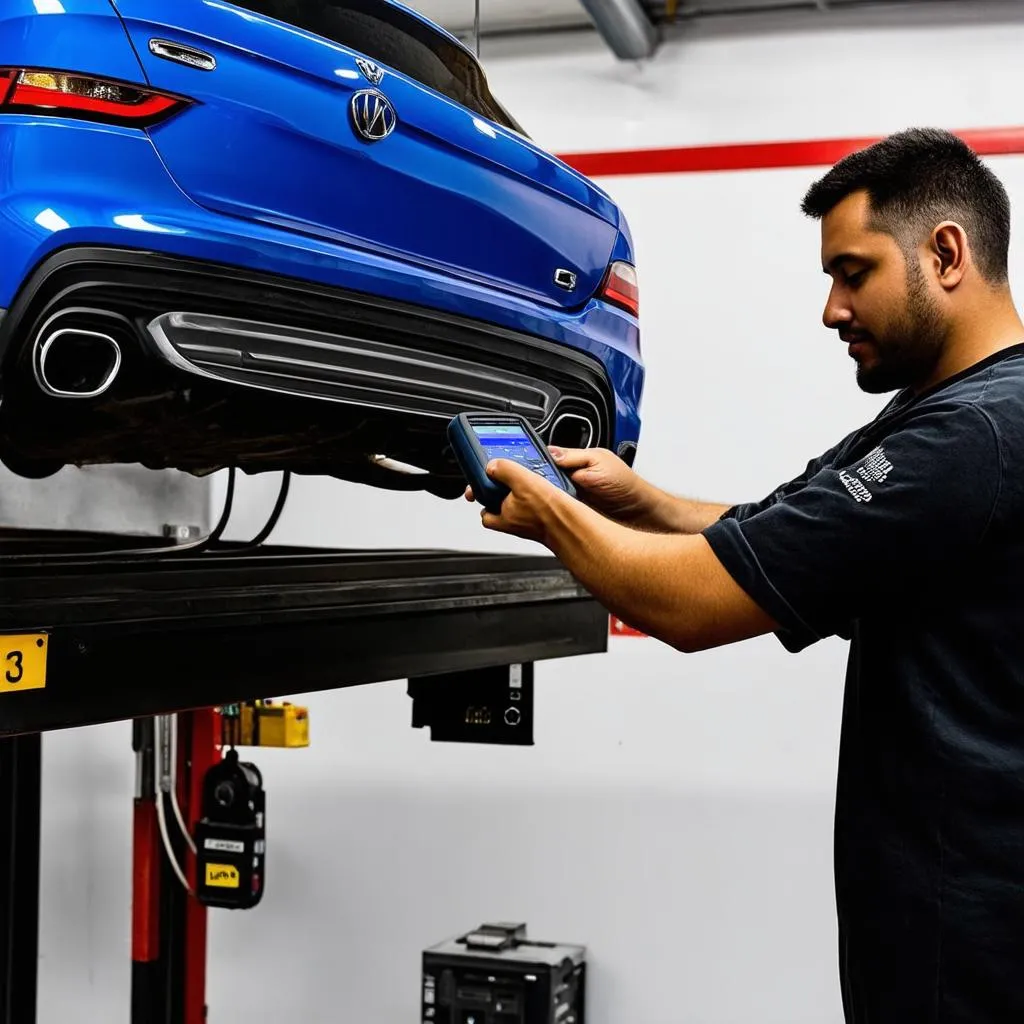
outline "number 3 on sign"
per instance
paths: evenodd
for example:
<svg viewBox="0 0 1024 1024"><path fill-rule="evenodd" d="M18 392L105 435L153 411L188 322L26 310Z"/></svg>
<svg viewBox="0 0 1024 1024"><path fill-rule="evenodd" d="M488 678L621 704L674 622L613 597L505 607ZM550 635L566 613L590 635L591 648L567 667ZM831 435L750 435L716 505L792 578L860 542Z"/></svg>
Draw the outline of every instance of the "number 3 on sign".
<svg viewBox="0 0 1024 1024"><path fill-rule="evenodd" d="M48 638L45 634L32 634L30 635L0 635L0 694L8 692L44 688L46 684L46 677Z"/></svg>
<svg viewBox="0 0 1024 1024"><path fill-rule="evenodd" d="M13 669L8 668L5 674L6 682L16 684L22 682L24 675L24 669L23 665L24 657L23 652L16 650L7 653L6 658L7 662L13 663Z"/></svg>

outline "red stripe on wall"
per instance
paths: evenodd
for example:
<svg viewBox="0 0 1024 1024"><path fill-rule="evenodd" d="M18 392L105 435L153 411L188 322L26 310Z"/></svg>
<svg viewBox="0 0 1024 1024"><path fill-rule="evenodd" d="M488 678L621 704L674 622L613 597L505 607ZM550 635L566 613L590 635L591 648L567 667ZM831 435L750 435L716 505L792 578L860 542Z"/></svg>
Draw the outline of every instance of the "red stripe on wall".
<svg viewBox="0 0 1024 1024"><path fill-rule="evenodd" d="M589 177L625 175L694 173L830 165L853 152L879 141L880 137L868 138L746 143L687 147L562 154L560 159ZM1024 154L1024 126L960 131L956 133L981 156Z"/></svg>

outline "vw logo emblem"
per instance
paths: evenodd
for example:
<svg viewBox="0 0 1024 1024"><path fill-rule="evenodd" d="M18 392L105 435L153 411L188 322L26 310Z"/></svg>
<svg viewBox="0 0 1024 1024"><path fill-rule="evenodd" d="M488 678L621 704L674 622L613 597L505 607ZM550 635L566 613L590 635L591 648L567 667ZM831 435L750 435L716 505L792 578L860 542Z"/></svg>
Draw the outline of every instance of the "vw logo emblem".
<svg viewBox="0 0 1024 1024"><path fill-rule="evenodd" d="M376 90L361 90L353 95L350 105L350 110L354 127L358 135L370 142L380 141L390 135L397 123L397 115L393 106L384 94Z"/></svg>

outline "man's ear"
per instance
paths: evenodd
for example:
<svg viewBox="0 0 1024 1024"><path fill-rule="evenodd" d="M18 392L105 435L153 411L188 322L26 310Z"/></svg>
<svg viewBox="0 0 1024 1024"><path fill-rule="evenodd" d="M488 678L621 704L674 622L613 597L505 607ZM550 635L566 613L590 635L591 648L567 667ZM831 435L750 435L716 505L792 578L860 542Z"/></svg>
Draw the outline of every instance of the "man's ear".
<svg viewBox="0 0 1024 1024"><path fill-rule="evenodd" d="M969 259L969 253L966 232L963 227L955 222L949 221L938 225L933 231L928 244L929 256L941 287L951 290L961 283L966 272Z"/></svg>

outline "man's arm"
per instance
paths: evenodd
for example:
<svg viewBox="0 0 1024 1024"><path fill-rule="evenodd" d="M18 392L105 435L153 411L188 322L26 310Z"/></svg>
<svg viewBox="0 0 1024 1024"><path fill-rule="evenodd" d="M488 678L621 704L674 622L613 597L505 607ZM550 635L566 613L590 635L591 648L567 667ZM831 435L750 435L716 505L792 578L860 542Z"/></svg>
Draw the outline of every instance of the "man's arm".
<svg viewBox="0 0 1024 1024"><path fill-rule="evenodd" d="M551 452L560 468L569 475L583 501L607 517L635 529L666 533L697 534L719 519L731 506L692 500L675 496L655 486L638 475L617 456L605 449L566 449L551 447Z"/></svg>
<svg viewBox="0 0 1024 1024"><path fill-rule="evenodd" d="M658 532L691 535L699 534L728 511L732 506L725 504L709 503L673 495L654 487L643 515L628 524L637 529Z"/></svg>
<svg viewBox="0 0 1024 1024"><path fill-rule="evenodd" d="M483 512L484 526L541 541L554 553L587 590L611 612L638 629L684 652L693 652L764 634L774 630L775 622L733 581L702 536L644 532L613 522L512 462L500 461L489 468L493 478L513 488L498 516Z"/></svg>
<svg viewBox="0 0 1024 1024"><path fill-rule="evenodd" d="M544 540L600 599L626 620L688 652L772 630L792 653L830 636L850 636L851 624L886 604L895 578L903 593L928 598L940 578L977 559L1020 521L1024 497L1007 482L1018 478L992 412L976 400L965 400L951 392L922 402L869 451L865 443L845 457L813 463L803 480L787 486L768 500L713 523L700 537L630 533L626 527L594 523L588 510L576 508L566 495L517 466L497 471L514 490L493 527Z"/></svg>
<svg viewBox="0 0 1024 1024"><path fill-rule="evenodd" d="M610 522L578 504L559 502L552 505L546 522L547 545L569 570L606 608L624 621L688 654L771 632L777 625L732 579L701 535L639 532Z"/></svg>

